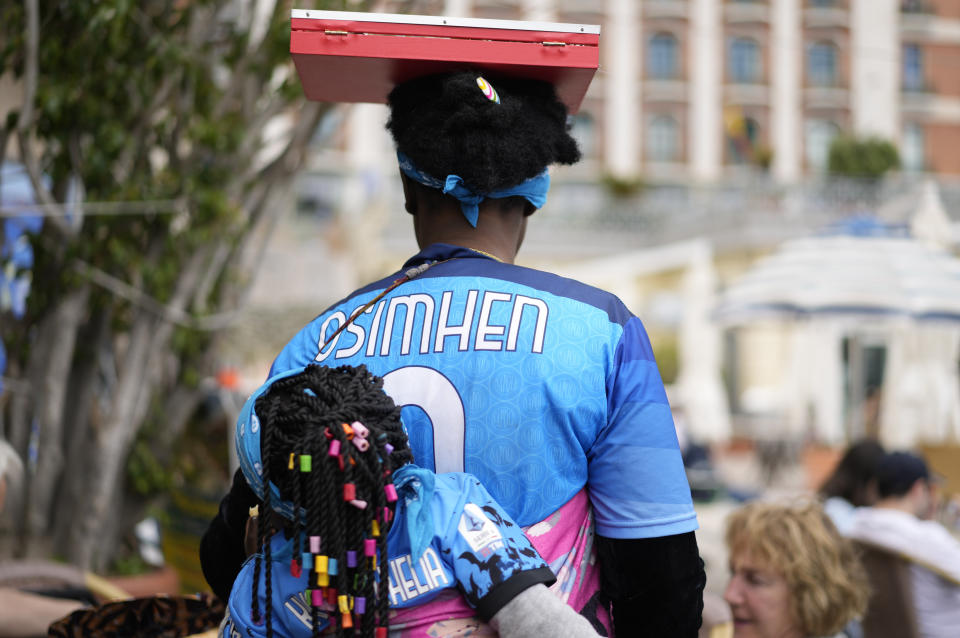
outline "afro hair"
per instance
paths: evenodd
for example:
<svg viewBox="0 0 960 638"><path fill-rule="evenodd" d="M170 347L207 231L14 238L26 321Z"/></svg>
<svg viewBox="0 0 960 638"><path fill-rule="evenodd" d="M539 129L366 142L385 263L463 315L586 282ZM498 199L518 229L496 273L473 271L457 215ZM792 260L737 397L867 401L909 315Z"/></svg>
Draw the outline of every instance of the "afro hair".
<svg viewBox="0 0 960 638"><path fill-rule="evenodd" d="M500 95L500 104L488 99L478 85L479 71L464 71L421 77L396 86L388 97L390 116L387 126L399 151L407 155L420 170L441 179L450 174L458 175L475 191L488 193L514 186L539 174L552 163L573 164L581 158L577 143L568 132L566 106L557 98L553 85L541 81L483 75Z"/></svg>

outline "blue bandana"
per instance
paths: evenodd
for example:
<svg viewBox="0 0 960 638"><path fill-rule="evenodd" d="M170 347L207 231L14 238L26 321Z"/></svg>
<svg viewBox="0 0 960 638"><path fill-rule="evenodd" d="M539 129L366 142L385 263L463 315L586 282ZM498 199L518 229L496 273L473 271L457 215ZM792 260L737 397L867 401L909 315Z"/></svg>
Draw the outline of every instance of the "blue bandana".
<svg viewBox="0 0 960 638"><path fill-rule="evenodd" d="M503 198L515 196L522 196L536 208L540 208L546 203L546 196L550 183L549 173L546 169L540 174L513 187L489 193L477 193L466 186L462 178L456 175L448 175L444 181L420 171L406 155L398 151L397 154L401 171L410 178L422 184L451 195L461 202L461 210L471 226L476 227L479 213L478 204L486 198Z"/></svg>

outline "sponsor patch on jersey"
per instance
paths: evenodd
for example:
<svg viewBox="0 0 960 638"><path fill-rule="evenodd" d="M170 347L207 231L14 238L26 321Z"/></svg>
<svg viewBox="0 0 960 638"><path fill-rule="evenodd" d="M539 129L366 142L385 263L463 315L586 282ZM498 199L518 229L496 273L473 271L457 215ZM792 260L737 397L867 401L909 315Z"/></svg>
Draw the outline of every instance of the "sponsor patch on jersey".
<svg viewBox="0 0 960 638"><path fill-rule="evenodd" d="M467 542L474 552L485 556L503 545L502 535L495 524L487 517L479 506L473 503L466 503L458 525L458 532Z"/></svg>

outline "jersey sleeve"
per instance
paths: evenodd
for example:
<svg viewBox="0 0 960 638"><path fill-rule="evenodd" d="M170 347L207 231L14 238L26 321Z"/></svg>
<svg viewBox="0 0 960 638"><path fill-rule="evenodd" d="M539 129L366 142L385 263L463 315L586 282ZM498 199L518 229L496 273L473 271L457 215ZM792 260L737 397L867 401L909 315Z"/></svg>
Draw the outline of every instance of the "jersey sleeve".
<svg viewBox="0 0 960 638"><path fill-rule="evenodd" d="M475 477L465 474L438 475L457 494L457 505L451 515L448 507L445 513L450 522L444 537L444 554L449 557L457 582L467 601L483 620L488 620L519 593L539 582L550 586L556 579L546 562L539 555L521 529L494 500Z"/></svg>
<svg viewBox="0 0 960 638"><path fill-rule="evenodd" d="M598 534L610 538L650 538L686 533L698 528L670 408L648 337L639 319L631 317L623 325L623 330L615 349L607 382L607 420L588 453L588 481Z"/></svg>

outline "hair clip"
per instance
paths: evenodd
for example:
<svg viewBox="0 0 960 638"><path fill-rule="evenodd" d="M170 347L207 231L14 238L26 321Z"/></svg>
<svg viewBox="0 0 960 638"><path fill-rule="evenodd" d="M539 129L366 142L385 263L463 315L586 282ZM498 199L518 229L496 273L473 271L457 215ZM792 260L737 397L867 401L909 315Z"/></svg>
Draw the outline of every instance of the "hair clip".
<svg viewBox="0 0 960 638"><path fill-rule="evenodd" d="M478 76L476 79L477 84L486 98L491 101L500 104L500 97L492 86L482 76Z"/></svg>

